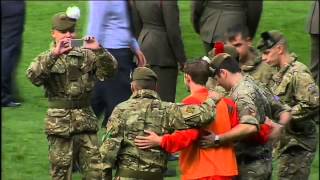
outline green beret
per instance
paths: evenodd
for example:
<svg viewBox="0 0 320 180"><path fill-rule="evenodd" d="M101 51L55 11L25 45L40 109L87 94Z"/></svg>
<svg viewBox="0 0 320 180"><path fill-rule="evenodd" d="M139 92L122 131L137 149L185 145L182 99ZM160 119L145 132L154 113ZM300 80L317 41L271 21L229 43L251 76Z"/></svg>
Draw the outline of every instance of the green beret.
<svg viewBox="0 0 320 180"><path fill-rule="evenodd" d="M137 80L154 80L156 81L158 79L156 73L152 70L146 67L139 67L135 69L132 76L132 81Z"/></svg>
<svg viewBox="0 0 320 180"><path fill-rule="evenodd" d="M62 12L55 14L52 19L52 29L54 29L60 31L68 31L66 30L74 31L76 23L77 20L69 17L67 15L65 12Z"/></svg>
<svg viewBox="0 0 320 180"><path fill-rule="evenodd" d="M211 61L209 69L210 69L213 74L215 74L216 69L220 67L221 63L226 59L228 58L232 58L232 56L226 53L221 53L213 57L212 61Z"/></svg>
<svg viewBox="0 0 320 180"><path fill-rule="evenodd" d="M257 47L260 51L264 51L271 48L275 45L281 40L285 40L284 36L283 35L280 31L274 30L270 30L272 31L268 31L261 33L260 38L261 36L261 38L257 46Z"/></svg>

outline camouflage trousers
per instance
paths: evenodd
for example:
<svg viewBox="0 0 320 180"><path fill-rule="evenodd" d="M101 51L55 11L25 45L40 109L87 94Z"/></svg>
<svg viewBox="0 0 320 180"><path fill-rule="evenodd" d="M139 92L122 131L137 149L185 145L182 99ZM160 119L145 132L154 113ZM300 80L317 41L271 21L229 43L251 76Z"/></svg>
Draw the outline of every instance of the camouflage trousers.
<svg viewBox="0 0 320 180"><path fill-rule="evenodd" d="M278 179L281 180L307 180L309 176L312 163L313 160L315 156L315 152L311 152L306 150L301 147L297 146L293 147L291 147L281 154L279 158L279 166Z"/></svg>
<svg viewBox="0 0 320 180"><path fill-rule="evenodd" d="M239 176L234 179L237 180L271 180L272 176L272 160L271 158L269 159L263 159L254 161L246 164L247 163L241 163L243 162L238 163L239 175Z"/></svg>
<svg viewBox="0 0 320 180"><path fill-rule="evenodd" d="M97 133L91 134L84 133L80 134L74 135L69 138L64 138L53 135L48 135L49 151L49 159L51 167L51 175L53 180L72 180L72 168L77 162L83 175L83 179L90 180L94 180L101 179L102 174L101 159L99 151Z"/></svg>

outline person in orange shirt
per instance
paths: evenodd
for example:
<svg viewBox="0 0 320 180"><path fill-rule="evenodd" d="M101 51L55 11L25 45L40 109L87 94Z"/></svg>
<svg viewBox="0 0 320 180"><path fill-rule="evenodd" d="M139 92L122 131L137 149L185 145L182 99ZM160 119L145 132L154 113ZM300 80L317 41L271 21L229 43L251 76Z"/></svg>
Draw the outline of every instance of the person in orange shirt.
<svg viewBox="0 0 320 180"><path fill-rule="evenodd" d="M153 132L149 131L145 131L150 135L146 136L137 136L135 142L138 147L142 149L151 148L156 146L160 146L168 152L173 153L181 150L180 158L181 180L231 180L234 176L238 175L238 170L234 148L231 144L216 148L211 148L203 149L199 148L197 141L201 135L211 132L219 134L229 131L232 127L238 124L238 116L236 104L232 100L225 98L221 98L216 107L217 114L215 120L210 124L208 126L201 129L192 129L176 131L174 134L167 134L163 136L159 136ZM182 101L185 104L200 104L205 101L209 94L208 90L205 85L210 75L210 71L208 63L202 60L199 60L195 62L186 63L184 70L184 76L185 84L191 94Z"/></svg>

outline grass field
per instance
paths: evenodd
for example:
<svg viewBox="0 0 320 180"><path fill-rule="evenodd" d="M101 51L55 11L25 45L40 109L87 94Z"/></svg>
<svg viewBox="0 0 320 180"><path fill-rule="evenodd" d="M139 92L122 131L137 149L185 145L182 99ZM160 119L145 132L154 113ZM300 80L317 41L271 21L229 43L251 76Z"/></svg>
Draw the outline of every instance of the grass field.
<svg viewBox="0 0 320 180"><path fill-rule="evenodd" d="M23 106L15 109L6 108L2 108L2 165L1 174L3 179L8 180L45 180L50 179L49 172L47 145L46 137L43 130L45 113L47 108L47 102L43 95L43 89L33 86L27 79L25 75L25 71L32 60L41 52L47 49L51 41L50 35L51 21L52 15L60 11L64 11L69 5L76 5L80 7L82 16L78 25L78 31L85 35L86 27L86 17L88 9L86 1L27 1L27 12L24 36L24 44L22 56L17 72L17 81L21 96L24 98ZM305 30L305 26L310 7L310 1L264 1L264 10L257 35L263 31L273 29L281 30L288 38L290 49L298 54L302 63L309 64L309 56L310 49L309 44L309 37ZM198 57L204 55L202 44L198 37L194 32L190 23L190 10L189 1L180 1L181 24L185 48L188 58ZM319 158L318 153L313 163L312 172L310 179L315 180L319 179ZM177 101L179 101L188 94L184 88L180 73L177 91ZM170 162L169 166L178 170L177 162ZM73 179L80 179L80 175L75 175ZM170 180L176 180L180 178L178 177L167 179Z"/></svg>

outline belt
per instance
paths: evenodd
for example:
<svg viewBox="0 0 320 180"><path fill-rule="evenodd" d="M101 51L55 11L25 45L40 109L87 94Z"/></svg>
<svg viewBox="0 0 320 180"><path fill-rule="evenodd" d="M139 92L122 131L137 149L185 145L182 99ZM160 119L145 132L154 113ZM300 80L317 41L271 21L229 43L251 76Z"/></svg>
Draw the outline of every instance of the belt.
<svg viewBox="0 0 320 180"><path fill-rule="evenodd" d="M127 169L119 168L116 173L116 176L123 177L134 178L146 180L163 180L163 176L162 172L152 172L142 171L138 171Z"/></svg>
<svg viewBox="0 0 320 180"><path fill-rule="evenodd" d="M90 105L89 99L82 99L78 100L49 100L48 102L48 106L49 108L53 108L70 109L78 109L83 108L91 106Z"/></svg>
<svg viewBox="0 0 320 180"><path fill-rule="evenodd" d="M143 28L148 29L160 30L161 31L166 32L166 30L165 26L150 24L145 24L144 23Z"/></svg>

